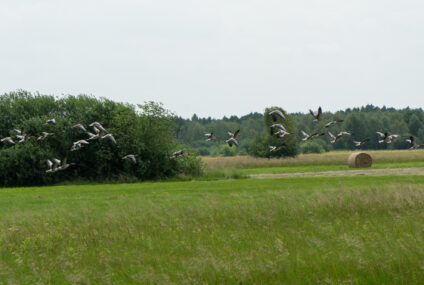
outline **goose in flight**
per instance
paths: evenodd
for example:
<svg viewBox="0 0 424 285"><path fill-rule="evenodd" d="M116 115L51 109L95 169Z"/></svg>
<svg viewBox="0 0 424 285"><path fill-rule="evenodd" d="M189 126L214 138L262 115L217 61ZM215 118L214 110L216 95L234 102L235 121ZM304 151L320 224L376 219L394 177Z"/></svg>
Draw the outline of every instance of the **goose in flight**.
<svg viewBox="0 0 424 285"><path fill-rule="evenodd" d="M42 132L43 135L39 136L37 139L37 141L39 141L43 140L49 136L55 135L53 134L55 133Z"/></svg>
<svg viewBox="0 0 424 285"><path fill-rule="evenodd" d="M21 134L14 136L19 140L18 143L22 143L26 141L26 135L19 135Z"/></svg>
<svg viewBox="0 0 424 285"><path fill-rule="evenodd" d="M336 120L332 121L328 123L324 126L325 128L329 128L329 127L338 123L344 122L344 120Z"/></svg>
<svg viewBox="0 0 424 285"><path fill-rule="evenodd" d="M236 139L240 131L241 130L237 130L234 134L232 132L228 131L228 136L229 134L230 138L232 138Z"/></svg>
<svg viewBox="0 0 424 285"><path fill-rule="evenodd" d="M57 170L53 169L53 162L51 160L47 159L46 162L49 169L45 171L47 172L45 173L50 173L55 171Z"/></svg>
<svg viewBox="0 0 424 285"><path fill-rule="evenodd" d="M61 166L58 166L56 171L61 171L66 169L73 165L76 165L76 163L67 163L67 160L66 156L63 160L63 162L59 165Z"/></svg>
<svg viewBox="0 0 424 285"><path fill-rule="evenodd" d="M388 133L386 132L384 133L380 132L376 132L379 136L380 138L378 142L380 143L384 143L386 140L388 136Z"/></svg>
<svg viewBox="0 0 424 285"><path fill-rule="evenodd" d="M270 135L272 136L274 133L274 129L283 130L281 131L287 132L286 128L281 124L274 124L270 126Z"/></svg>
<svg viewBox="0 0 424 285"><path fill-rule="evenodd" d="M379 132L375 132L380 136L380 140L378 141L380 144L385 142L389 144L390 143L392 143L395 139L399 137L400 136L396 134L390 135L389 136L387 132L383 133Z"/></svg>
<svg viewBox="0 0 424 285"><path fill-rule="evenodd" d="M100 136L100 130L99 133L94 134L90 132L87 132L87 135L89 135L89 138L86 140L89 141L94 140L99 138ZM98 130L97 127L96 129Z"/></svg>
<svg viewBox="0 0 424 285"><path fill-rule="evenodd" d="M279 146L269 146L269 150L270 152L274 152L287 147L285 146L287 145L283 145Z"/></svg>
<svg viewBox="0 0 424 285"><path fill-rule="evenodd" d="M321 120L322 118L322 109L320 106L317 111L318 112L314 112L311 110L309 110L310 114L314 117L314 120L312 121L316 121L316 122Z"/></svg>
<svg viewBox="0 0 424 285"><path fill-rule="evenodd" d="M136 155L132 154L129 154L123 157L122 158L122 159L130 162L134 164L136 164Z"/></svg>
<svg viewBox="0 0 424 285"><path fill-rule="evenodd" d="M424 146L424 144L417 144L414 137L412 136L410 136L410 138L405 140L406 142L410 144L410 148L408 149L413 150L420 148L422 146Z"/></svg>
<svg viewBox="0 0 424 285"><path fill-rule="evenodd" d="M45 125L56 125L56 121L53 117L53 119L48 119L45 123Z"/></svg>
<svg viewBox="0 0 424 285"><path fill-rule="evenodd" d="M205 136L207 141L211 141L216 139L217 138L213 136L213 132L209 133L203 135Z"/></svg>
<svg viewBox="0 0 424 285"><path fill-rule="evenodd" d="M84 132L87 132L86 128L81 124L79 123L71 127L73 128L75 132L79 132L77 131L80 130Z"/></svg>
<svg viewBox="0 0 424 285"><path fill-rule="evenodd" d="M17 136L18 135L22 135L23 134L23 130L14 129L15 135Z"/></svg>
<svg viewBox="0 0 424 285"><path fill-rule="evenodd" d="M89 125L91 127L99 129L101 131L106 133L107 132L99 122L94 122Z"/></svg>
<svg viewBox="0 0 424 285"><path fill-rule="evenodd" d="M88 145L89 143L88 141L84 140L81 140L74 142L72 148L71 146L71 151L76 151L82 149L84 145Z"/></svg>
<svg viewBox="0 0 424 285"><path fill-rule="evenodd" d="M231 148L234 144L235 145L238 147L239 145L238 141L233 137L227 140L226 141L226 142Z"/></svg>
<svg viewBox="0 0 424 285"><path fill-rule="evenodd" d="M184 149L182 149L182 150L174 152L170 158L173 159L186 156L186 153Z"/></svg>
<svg viewBox="0 0 424 285"><path fill-rule="evenodd" d="M286 131L282 130L280 130L274 134L276 135L280 138L282 138L287 135L290 135L290 133Z"/></svg>
<svg viewBox="0 0 424 285"><path fill-rule="evenodd" d="M284 114L279 110L277 109L272 111L268 114L271 115L273 121L276 122L278 117L280 117L283 121L285 118Z"/></svg>
<svg viewBox="0 0 424 285"><path fill-rule="evenodd" d="M59 167L61 164L61 160L57 159L58 158L54 158L52 159L53 163L53 170L57 171L56 170L58 166Z"/></svg>
<svg viewBox="0 0 424 285"><path fill-rule="evenodd" d="M371 140L368 138L367 138L361 141L353 141L353 142L355 145L355 147L360 147L362 146L367 142Z"/></svg>
<svg viewBox="0 0 424 285"><path fill-rule="evenodd" d="M34 138L34 136L29 136L25 134L21 134L23 135L16 135L16 138L19 139L18 143L20 144L25 142L32 138Z"/></svg>
<svg viewBox="0 0 424 285"><path fill-rule="evenodd" d="M12 145L16 144L15 143L11 137L6 137L2 139L1 138L0 142L2 142L6 144Z"/></svg>
<svg viewBox="0 0 424 285"><path fill-rule="evenodd" d="M287 131L285 127L281 124L275 124L271 125L271 128L275 128L285 131Z"/></svg>
<svg viewBox="0 0 424 285"><path fill-rule="evenodd" d="M112 134L107 134L101 137L103 139L107 139L112 142L112 143L116 145L117 144L115 139Z"/></svg>
<svg viewBox="0 0 424 285"><path fill-rule="evenodd" d="M49 168L50 169L46 170L46 173L51 173L67 169L68 168L73 165L75 165L75 163L67 163L67 158L65 157L63 161L63 162L56 158L51 159L53 160L47 159L46 161L47 165Z"/></svg>
<svg viewBox="0 0 424 285"><path fill-rule="evenodd" d="M328 132L329 137L330 135L331 141L329 141L333 144L343 137L345 135L349 135L350 137L351 133L349 132L344 131L340 132L337 136L334 135L330 132Z"/></svg>
<svg viewBox="0 0 424 285"><path fill-rule="evenodd" d="M393 134L395 135L391 135L387 137L387 142L388 144L392 143L395 139L399 137L399 135Z"/></svg>
<svg viewBox="0 0 424 285"><path fill-rule="evenodd" d="M303 141L311 140L320 136L324 136L326 134L324 133L314 133L310 135L305 132L302 130L301 132L303 137L302 140Z"/></svg>

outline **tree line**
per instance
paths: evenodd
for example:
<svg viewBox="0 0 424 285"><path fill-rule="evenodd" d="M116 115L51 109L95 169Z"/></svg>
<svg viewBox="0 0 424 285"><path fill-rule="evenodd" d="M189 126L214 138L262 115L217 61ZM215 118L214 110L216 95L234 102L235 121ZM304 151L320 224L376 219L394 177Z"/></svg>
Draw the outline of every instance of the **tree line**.
<svg viewBox="0 0 424 285"><path fill-rule="evenodd" d="M410 146L404 140L410 136L414 136L418 142L424 143L424 113L422 108L415 109L409 108L399 109L367 105L359 108L351 108L333 113L324 111L323 118L320 122L313 122L312 116L308 113L293 113L288 115L293 133L294 140L290 142L291 151L285 155L295 155L299 153L317 153L335 150L350 150L355 149L353 140L359 141L367 138L371 140L360 149L369 150L396 149L406 149ZM269 122L267 117L260 113L252 113L241 117L233 116L220 119L206 118L200 118L194 114L190 120L179 117L175 119L177 125L176 136L179 141L187 147L193 148L201 155L221 156L244 155L248 154L256 156L268 156L272 153L267 152L267 144L275 143L275 139L270 141L269 134ZM223 139L227 137L227 131L234 131L240 128L240 148L230 148L223 143ZM402 136L391 144L378 144L377 131L398 135ZM326 135L307 142L301 142L300 130L309 133L326 131ZM344 131L352 132L352 136L344 138L334 144L329 143L328 131L334 134ZM214 142L208 142L204 140L203 133L214 132L219 139ZM343 120L343 122L327 129L323 126L331 120ZM268 112L270 108L265 111Z"/></svg>

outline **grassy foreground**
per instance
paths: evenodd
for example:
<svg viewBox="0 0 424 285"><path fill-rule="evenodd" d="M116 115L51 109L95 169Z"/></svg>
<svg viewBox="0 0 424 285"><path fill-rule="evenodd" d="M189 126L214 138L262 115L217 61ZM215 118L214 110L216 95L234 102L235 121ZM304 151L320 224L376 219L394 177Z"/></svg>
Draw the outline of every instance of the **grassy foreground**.
<svg viewBox="0 0 424 285"><path fill-rule="evenodd" d="M236 180L82 186L66 186L35 188L0 189L0 280L5 283L33 284L38 283L117 283L121 284L136 283L245 283L283 283L300 284L304 283L409 284L423 284L424 277L424 176L393 177L297 178L262 180Z"/></svg>

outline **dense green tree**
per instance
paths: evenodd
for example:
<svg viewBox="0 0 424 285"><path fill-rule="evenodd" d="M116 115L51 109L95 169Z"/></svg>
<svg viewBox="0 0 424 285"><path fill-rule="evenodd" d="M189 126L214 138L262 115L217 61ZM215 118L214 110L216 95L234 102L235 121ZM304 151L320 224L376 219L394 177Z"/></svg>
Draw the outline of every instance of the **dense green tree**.
<svg viewBox="0 0 424 285"><path fill-rule="evenodd" d="M115 102L105 99L97 99L93 97L84 95L59 98L21 91L0 95L0 123L0 137L15 135L13 129L23 130L27 135L34 137L25 143L10 146L5 144L0 144L0 186L29 185L38 185L76 179L105 180L139 180L163 178L174 176L183 173L191 175L200 174L200 161L194 156L189 156L178 159L170 159L171 153L179 149L178 142L175 137L175 116L158 103L150 102L136 106ZM74 141L88 138L87 134L73 131L72 126L77 123L81 123L86 126L94 121L101 122L108 132L113 134L117 142L117 146L104 139L96 139L79 151L71 152L71 147ZM68 161L77 164L64 171L53 173L46 173L46 159L58 158L62 160L66 157ZM130 153L137 155L137 164L133 165L122 160L123 156ZM34 139L44 131L55 133L44 140L38 141ZM44 125L45 120L55 117L56 125Z"/></svg>
<svg viewBox="0 0 424 285"><path fill-rule="evenodd" d="M264 114L263 118L265 126L265 132L258 134L254 141L251 143L250 154L254 156L263 157L273 157L294 156L298 154L297 131L294 121L293 117L286 113L282 108L276 107L272 107L270 108L266 108ZM285 136L282 138L278 137L275 133L279 130L270 127L276 123L282 124L290 134ZM275 121L272 118L269 113L274 110L280 110L284 114L285 118L284 120L280 118ZM269 146L285 146L276 151L270 151Z"/></svg>

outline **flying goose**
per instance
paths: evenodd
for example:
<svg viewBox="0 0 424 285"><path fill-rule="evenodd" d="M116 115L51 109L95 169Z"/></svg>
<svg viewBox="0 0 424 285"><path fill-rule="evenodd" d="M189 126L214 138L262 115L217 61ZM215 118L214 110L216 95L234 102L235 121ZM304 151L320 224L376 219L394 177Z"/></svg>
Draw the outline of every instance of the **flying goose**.
<svg viewBox="0 0 424 285"><path fill-rule="evenodd" d="M314 121L320 121L322 118L322 109L323 108L319 107L317 112L313 112L312 110L309 110L310 114L314 117Z"/></svg>
<svg viewBox="0 0 424 285"><path fill-rule="evenodd" d="M68 168L73 165L75 165L75 163L67 163L67 158L65 157L63 161L63 162L56 158L53 158L52 160L48 159L46 161L47 165L49 168L50 169L46 170L46 173L51 173L67 169ZM51 161L53 160L53 162Z"/></svg>
<svg viewBox="0 0 424 285"><path fill-rule="evenodd" d="M282 130L280 130L274 134L276 135L280 138L282 138L287 135L290 135L290 133L286 131Z"/></svg>
<svg viewBox="0 0 424 285"><path fill-rule="evenodd" d="M239 145L238 141L233 137L227 140L226 141L226 142L231 148L234 144L235 145L238 147Z"/></svg>
<svg viewBox="0 0 424 285"><path fill-rule="evenodd" d="M328 123L324 126L325 128L329 128L329 127L338 123L344 122L344 120L336 120L332 121Z"/></svg>
<svg viewBox="0 0 424 285"><path fill-rule="evenodd" d="M15 137L19 140L18 143L22 143L26 141L26 135L16 135Z"/></svg>
<svg viewBox="0 0 424 285"><path fill-rule="evenodd" d="M388 143L388 144L393 142L395 139L399 137L399 135L395 134L389 136L387 132L383 133L380 132L376 132L380 137L379 143L384 143L384 142Z"/></svg>
<svg viewBox="0 0 424 285"><path fill-rule="evenodd" d="M232 132L228 131L228 136L229 134L230 138L232 138L236 139L240 131L241 130L237 130L234 134Z"/></svg>
<svg viewBox="0 0 424 285"><path fill-rule="evenodd" d="M209 133L203 135L205 136L207 141L211 141L216 139L217 138L213 136L213 132Z"/></svg>
<svg viewBox="0 0 424 285"><path fill-rule="evenodd" d="M115 140L115 139L112 134L107 134L101 137L103 139L107 139L111 141L112 143L116 145L117 144Z"/></svg>
<svg viewBox="0 0 424 285"><path fill-rule="evenodd" d="M271 128L275 128L285 131L287 131L285 127L281 124L275 124L271 125Z"/></svg>
<svg viewBox="0 0 424 285"><path fill-rule="evenodd" d="M50 173L55 171L55 169L53 169L53 162L51 160L47 159L46 162L49 169L45 171L47 172L45 173Z"/></svg>
<svg viewBox="0 0 424 285"><path fill-rule="evenodd" d="M305 132L302 130L301 132L303 136L302 141L305 141L313 139L318 137L321 136L325 135L325 133L314 133L310 135Z"/></svg>
<svg viewBox="0 0 424 285"><path fill-rule="evenodd" d="M395 135L391 135L387 137L387 142L388 144L392 143L395 139L399 137L399 135L393 134Z"/></svg>
<svg viewBox="0 0 424 285"><path fill-rule="evenodd" d="M100 134L101 132L99 129L94 126L92 128L95 134Z"/></svg>
<svg viewBox="0 0 424 285"><path fill-rule="evenodd" d="M33 136L29 136L25 134L21 134L23 135L16 135L15 137L20 140L17 142L20 144L25 142L32 138L34 138Z"/></svg>
<svg viewBox="0 0 424 285"><path fill-rule="evenodd" d="M287 147L285 146L287 145L283 145L279 146L269 146L269 150L270 152L274 152Z"/></svg>
<svg viewBox="0 0 424 285"><path fill-rule="evenodd" d="M340 132L337 136L335 136L330 132L328 132L328 134L331 138L331 141L330 141L332 144L336 142L340 139L345 135L351 135L351 133L349 132L344 131Z"/></svg>
<svg viewBox="0 0 424 285"><path fill-rule="evenodd" d="M378 142L380 143L384 143L386 140L388 136L388 133L386 132L384 133L380 132L376 132L379 136L380 138Z"/></svg>
<svg viewBox="0 0 424 285"><path fill-rule="evenodd" d="M287 132L286 128L281 124L274 124L270 126L270 131L271 137L274 133L274 129L283 130L281 131Z"/></svg>
<svg viewBox="0 0 424 285"><path fill-rule="evenodd" d="M182 149L182 150L174 152L170 158L173 159L186 156L186 153L184 149Z"/></svg>
<svg viewBox="0 0 424 285"><path fill-rule="evenodd" d="M121 158L124 160L126 160L134 164L136 164L136 155L132 154L129 154Z"/></svg>
<svg viewBox="0 0 424 285"><path fill-rule="evenodd" d="M48 119L45 123L45 125L56 125L56 121L53 117L53 119Z"/></svg>
<svg viewBox="0 0 424 285"><path fill-rule="evenodd" d="M76 165L76 163L67 163L67 158L65 157L59 167L58 166L56 171L61 171L66 169L73 165Z"/></svg>
<svg viewBox="0 0 424 285"><path fill-rule="evenodd" d="M79 132L77 131L80 130L84 132L87 132L86 128L81 124L79 123L71 127L73 128L75 132Z"/></svg>
<svg viewBox="0 0 424 285"><path fill-rule="evenodd" d="M14 145L15 143L11 137L6 137L2 139L1 138L0 142L2 142L6 144Z"/></svg>
<svg viewBox="0 0 424 285"><path fill-rule="evenodd" d="M361 141L353 141L353 142L355 145L355 147L360 147L362 146L367 142L371 140L368 138L367 138Z"/></svg>
<svg viewBox="0 0 424 285"><path fill-rule="evenodd" d="M49 136L55 135L53 134L55 133L42 132L43 135L39 136L37 139L37 141L43 140Z"/></svg>
<svg viewBox="0 0 424 285"><path fill-rule="evenodd" d="M88 132L87 131L87 135L89 135L89 138L86 140L89 141L94 140L99 138L100 137L100 133L92 134L94 133Z"/></svg>
<svg viewBox="0 0 424 285"><path fill-rule="evenodd" d="M410 148L408 149L413 150L420 148L422 146L424 146L424 144L417 144L414 137L412 136L409 137L411 138L404 140L410 144Z"/></svg>
<svg viewBox="0 0 424 285"><path fill-rule="evenodd" d="M61 164L61 160L57 159L58 158L54 158L52 159L53 163L53 170L56 171L57 167L59 167Z"/></svg>
<svg viewBox="0 0 424 285"><path fill-rule="evenodd" d="M99 129L101 131L106 133L107 132L99 122L94 122L89 125L91 127Z"/></svg>
<svg viewBox="0 0 424 285"><path fill-rule="evenodd" d="M272 111L268 114L271 115L272 118L274 122L276 122L278 117L279 117L284 120L285 118L284 114L279 110L277 109Z"/></svg>
<svg viewBox="0 0 424 285"><path fill-rule="evenodd" d="M75 151L80 149L83 148L84 145L88 145L89 143L88 141L84 140L80 140L75 142L74 141L72 148L71 146L71 151Z"/></svg>

